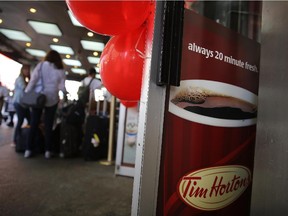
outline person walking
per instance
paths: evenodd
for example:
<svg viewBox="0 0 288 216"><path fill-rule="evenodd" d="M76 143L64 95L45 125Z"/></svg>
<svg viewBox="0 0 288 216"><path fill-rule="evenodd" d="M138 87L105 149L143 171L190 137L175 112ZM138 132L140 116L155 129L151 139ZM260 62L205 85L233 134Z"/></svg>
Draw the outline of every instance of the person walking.
<svg viewBox="0 0 288 216"><path fill-rule="evenodd" d="M12 89L10 92L9 90L8 98L7 96L5 103L6 101L5 108L5 112L7 112L9 117L9 122L7 124L8 127L12 127L13 129L14 125L14 116L16 112L13 102L13 98L14 92Z"/></svg>
<svg viewBox="0 0 288 216"><path fill-rule="evenodd" d="M33 154L33 148L34 142L43 111L44 111L44 130L45 152L45 158L47 159L51 158L52 154L52 130L55 116L59 100L58 94L60 89L66 96L65 81L65 75L64 68L61 56L58 52L54 50L50 50L46 55L43 61L38 64L33 71L31 75L31 78L24 92L34 91L39 93L43 88L43 92L46 96L46 102L44 108L32 108L31 121L30 131L28 137L28 141L24 157L29 159Z"/></svg>
<svg viewBox="0 0 288 216"><path fill-rule="evenodd" d="M0 82L0 124L1 126L3 116L2 115L2 110L4 102L4 100L8 95L8 90L4 85L3 87L2 82Z"/></svg>
<svg viewBox="0 0 288 216"><path fill-rule="evenodd" d="M16 112L17 118L17 122L14 133L14 137L13 138L14 144L16 144L17 140L21 133L21 129L24 121L26 119L29 126L30 124L30 112L29 108L22 105L20 101L23 95L25 89L29 81L30 77L30 67L27 65L23 65L18 76L15 81L15 86L13 98L13 102Z"/></svg>

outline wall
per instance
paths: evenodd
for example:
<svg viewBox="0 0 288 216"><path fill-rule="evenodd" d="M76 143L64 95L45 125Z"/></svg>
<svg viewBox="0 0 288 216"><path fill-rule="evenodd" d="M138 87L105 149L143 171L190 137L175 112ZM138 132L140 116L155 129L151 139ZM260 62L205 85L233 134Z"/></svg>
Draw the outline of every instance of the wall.
<svg viewBox="0 0 288 216"><path fill-rule="evenodd" d="M287 14L288 8L288 2L284 1L278 2L273 2L263 1L262 18L261 57L259 100L259 109L257 131L253 188L251 216L281 216L288 215L288 158L288 114L287 110L288 104L287 96L288 92L288 42L288 18Z"/></svg>

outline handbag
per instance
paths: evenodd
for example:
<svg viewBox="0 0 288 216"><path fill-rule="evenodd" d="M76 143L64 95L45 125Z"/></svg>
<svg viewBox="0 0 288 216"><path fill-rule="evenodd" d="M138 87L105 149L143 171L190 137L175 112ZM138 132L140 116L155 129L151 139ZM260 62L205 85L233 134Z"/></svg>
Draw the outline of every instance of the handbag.
<svg viewBox="0 0 288 216"><path fill-rule="evenodd" d="M46 95L43 94L44 87L43 83L42 70L41 71L42 65L44 63L42 63L39 70L40 70L41 86L42 88L40 92L37 92L33 91L33 90L28 92L24 92L22 98L20 99L20 103L25 106L35 108L44 108L46 101Z"/></svg>
<svg viewBox="0 0 288 216"><path fill-rule="evenodd" d="M46 101L46 97L43 93L39 92L29 91L31 92L24 92L23 96L21 100L21 104L23 104L25 106L35 108L44 108Z"/></svg>

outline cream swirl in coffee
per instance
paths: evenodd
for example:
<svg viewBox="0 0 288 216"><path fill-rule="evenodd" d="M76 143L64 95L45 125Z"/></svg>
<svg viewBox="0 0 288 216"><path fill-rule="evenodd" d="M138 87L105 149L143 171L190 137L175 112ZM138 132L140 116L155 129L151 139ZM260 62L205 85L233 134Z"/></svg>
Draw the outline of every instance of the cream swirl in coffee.
<svg viewBox="0 0 288 216"><path fill-rule="evenodd" d="M201 87L189 86L182 89L172 98L171 102L180 107L188 111L203 115L217 118L228 119L244 119L255 118L257 115L257 106L241 99L222 94Z"/></svg>

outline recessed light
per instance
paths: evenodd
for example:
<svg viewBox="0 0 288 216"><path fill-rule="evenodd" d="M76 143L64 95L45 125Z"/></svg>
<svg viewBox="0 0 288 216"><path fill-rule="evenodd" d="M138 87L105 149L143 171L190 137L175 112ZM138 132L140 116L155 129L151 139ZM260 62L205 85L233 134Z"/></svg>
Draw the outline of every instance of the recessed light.
<svg viewBox="0 0 288 216"><path fill-rule="evenodd" d="M62 32L61 31L57 25L52 23L43 22L28 20L28 22L35 31L40 34L51 35L58 36L62 36Z"/></svg>
<svg viewBox="0 0 288 216"><path fill-rule="evenodd" d="M0 24L4 23L3 22L2 18L1 20L0 18Z"/></svg>
<svg viewBox="0 0 288 216"><path fill-rule="evenodd" d="M94 36L93 32L89 32L88 31L87 36L92 37Z"/></svg>
<svg viewBox="0 0 288 216"><path fill-rule="evenodd" d="M99 53L95 51L94 53L93 51L93 54L94 56L98 56L99 54Z"/></svg>
<svg viewBox="0 0 288 216"><path fill-rule="evenodd" d="M30 8L29 11L32 13L36 13L38 11L34 8Z"/></svg>
<svg viewBox="0 0 288 216"><path fill-rule="evenodd" d="M30 41L29 43L28 41L26 44L27 47L30 47L31 45Z"/></svg>
<svg viewBox="0 0 288 216"><path fill-rule="evenodd" d="M68 59L71 58L71 57L68 53L65 57Z"/></svg>
<svg viewBox="0 0 288 216"><path fill-rule="evenodd" d="M8 38L12 40L27 41L32 41L32 39L25 33L21 31L8 29L0 28L0 32L3 34Z"/></svg>
<svg viewBox="0 0 288 216"><path fill-rule="evenodd" d="M52 42L58 43L60 41L58 40L60 39L56 38L51 39L54 41Z"/></svg>
<svg viewBox="0 0 288 216"><path fill-rule="evenodd" d="M99 51L102 52L104 48L104 43L100 42L90 41L84 40L82 40L80 41L83 48L87 50Z"/></svg>
<svg viewBox="0 0 288 216"><path fill-rule="evenodd" d="M72 48L67 46L54 45L50 45L50 47L51 49L56 51L60 53L61 54L65 54L74 55L74 52Z"/></svg>

